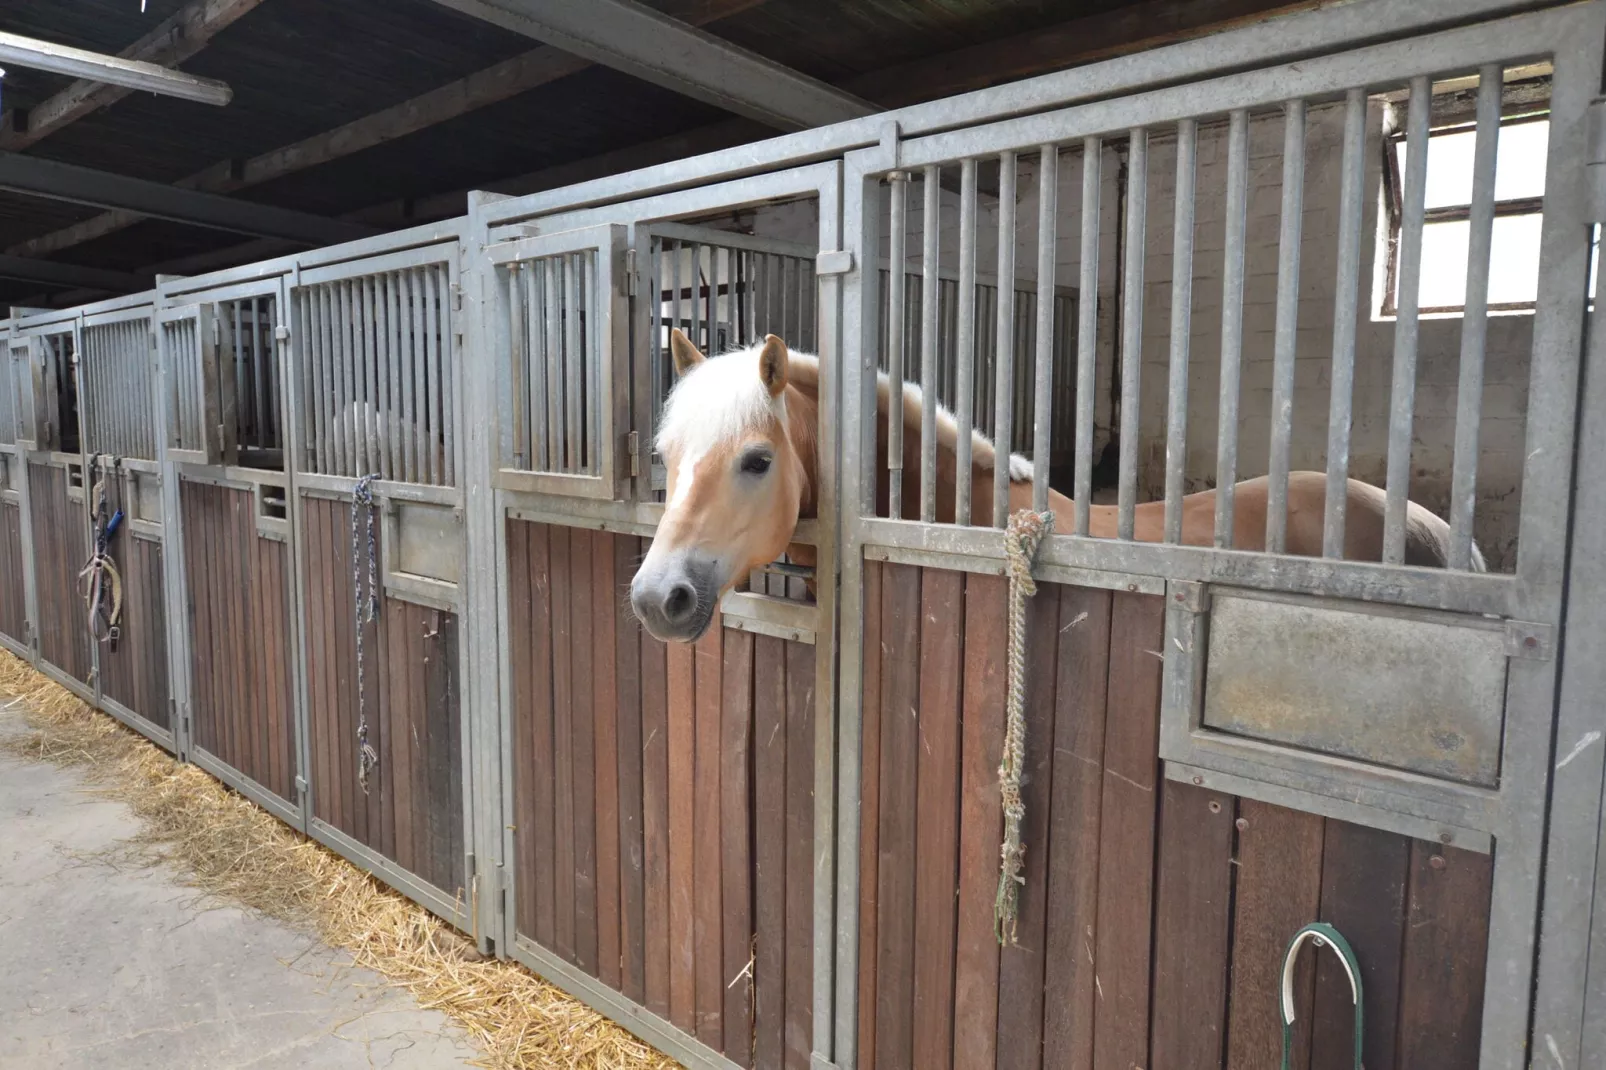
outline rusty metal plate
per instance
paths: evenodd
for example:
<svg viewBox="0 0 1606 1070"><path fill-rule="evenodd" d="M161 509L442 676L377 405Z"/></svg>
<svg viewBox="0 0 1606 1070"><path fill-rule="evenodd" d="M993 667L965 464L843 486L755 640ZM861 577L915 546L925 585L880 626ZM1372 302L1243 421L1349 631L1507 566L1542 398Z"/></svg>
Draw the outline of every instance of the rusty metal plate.
<svg viewBox="0 0 1606 1070"><path fill-rule="evenodd" d="M461 525L452 507L412 503L397 503L397 519L399 551L396 567L400 572L456 584L461 579L463 548L463 533Z"/></svg>
<svg viewBox="0 0 1606 1070"><path fill-rule="evenodd" d="M1211 600L1203 723L1208 728L1474 785L1494 786L1498 778L1507 664L1504 633L1500 622L1438 613L1388 610L1378 607L1217 591Z"/></svg>

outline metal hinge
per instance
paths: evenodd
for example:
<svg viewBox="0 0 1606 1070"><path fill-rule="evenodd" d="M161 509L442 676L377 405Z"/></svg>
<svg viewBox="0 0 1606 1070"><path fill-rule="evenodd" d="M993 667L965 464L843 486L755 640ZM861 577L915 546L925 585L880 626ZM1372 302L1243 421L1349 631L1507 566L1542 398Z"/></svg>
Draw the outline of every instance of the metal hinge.
<svg viewBox="0 0 1606 1070"><path fill-rule="evenodd" d="M624 255L625 289L628 296L636 296L638 292L637 249L631 248L626 250Z"/></svg>
<svg viewBox="0 0 1606 1070"><path fill-rule="evenodd" d="M629 475L633 477L639 476L640 460L639 461L640 440L639 431L629 431L625 438L625 452L629 459Z"/></svg>
<svg viewBox="0 0 1606 1070"><path fill-rule="evenodd" d="M1586 195L1590 222L1606 224L1606 98L1597 98L1590 103L1587 110L1586 171L1588 179Z"/></svg>
<svg viewBox="0 0 1606 1070"><path fill-rule="evenodd" d="M453 311L461 311L463 293L461 283L455 283L451 285L452 301L452 307Z"/></svg>
<svg viewBox="0 0 1606 1070"><path fill-rule="evenodd" d="M275 327L275 340L282 342L290 339L290 328L286 325L281 324Z"/></svg>
<svg viewBox="0 0 1606 1070"><path fill-rule="evenodd" d="M309 785L306 779L300 775L294 777L294 785L298 795L303 796L307 794Z"/></svg>
<svg viewBox="0 0 1606 1070"><path fill-rule="evenodd" d="M816 276L824 276L846 274L853 270L853 253L848 250L829 250L818 253L816 259Z"/></svg>

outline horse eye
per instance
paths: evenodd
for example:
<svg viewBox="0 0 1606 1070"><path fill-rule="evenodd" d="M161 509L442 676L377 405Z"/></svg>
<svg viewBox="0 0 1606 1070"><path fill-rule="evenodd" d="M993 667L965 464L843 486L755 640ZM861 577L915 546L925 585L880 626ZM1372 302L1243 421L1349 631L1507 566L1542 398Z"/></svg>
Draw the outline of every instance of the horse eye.
<svg viewBox="0 0 1606 1070"><path fill-rule="evenodd" d="M745 456L741 464L741 470L746 473L757 475L765 474L770 468L772 461L769 455L762 453L755 453Z"/></svg>

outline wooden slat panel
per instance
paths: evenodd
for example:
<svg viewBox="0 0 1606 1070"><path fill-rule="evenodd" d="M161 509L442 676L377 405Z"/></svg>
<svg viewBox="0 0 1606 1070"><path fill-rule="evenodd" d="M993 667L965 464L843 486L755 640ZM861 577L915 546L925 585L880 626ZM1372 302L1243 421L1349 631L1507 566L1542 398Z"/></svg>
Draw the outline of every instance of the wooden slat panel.
<svg viewBox="0 0 1606 1070"><path fill-rule="evenodd" d="M1188 784L1167 781L1163 784L1155 900L1155 938L1152 1004L1152 1070L1222 1070L1231 912L1235 798Z"/></svg>
<svg viewBox="0 0 1606 1070"><path fill-rule="evenodd" d="M572 749L574 696L570 652L574 643L571 619L575 574L572 564L570 528L550 527L553 648L553 754L555 853L554 913L555 925L553 949L570 961L575 961L575 924L574 877L576 870Z"/></svg>
<svg viewBox="0 0 1606 1070"><path fill-rule="evenodd" d="M598 937L594 706L596 638L592 630L597 593L593 587L592 560L592 532L577 529L571 532L570 566L573 570L571 617L572 710L570 747L574 860L574 948L576 965L597 976Z"/></svg>
<svg viewBox="0 0 1606 1070"><path fill-rule="evenodd" d="M915 1065L941 1070L951 1066L954 1022L953 981L958 836L961 678L964 574L947 570L925 569L922 578L919 636L920 678L917 757L913 991L913 1057Z"/></svg>
<svg viewBox="0 0 1606 1070"><path fill-rule="evenodd" d="M1276 1070L1281 1064L1281 1028L1276 1011L1282 960L1288 942L1301 927L1318 916L1323 842L1323 818L1245 799L1239 803L1238 867L1234 909L1232 965L1228 1035L1228 1065L1235 1070ZM1302 1070L1309 1065L1310 1015L1296 1018L1293 1070ZM1295 977L1295 994L1300 1006L1309 1007L1315 979L1308 956L1304 956Z"/></svg>
<svg viewBox="0 0 1606 1070"><path fill-rule="evenodd" d="M409 872L416 872L418 863L415 851L417 828L415 816L413 764L414 758L413 707L417 705L417 691L410 686L406 644L407 620L405 604L397 600L388 600L385 607L386 625L386 670L392 681L394 730L389 735L387 760L393 768L394 860ZM521 817L518 835L520 844L528 842ZM515 777L522 775L526 763L521 760L516 763ZM521 868L518 889L521 895L527 891ZM528 720L518 717L516 726Z"/></svg>
<svg viewBox="0 0 1606 1070"><path fill-rule="evenodd" d="M671 806L671 742L689 730L689 724L678 729L670 717L669 649L643 629L640 634L642 674L643 912L646 937L645 960L646 1007L681 1026L682 1020L671 1015L671 932L671 919L680 916L671 899L672 831L678 831Z"/></svg>
<svg viewBox="0 0 1606 1070"><path fill-rule="evenodd" d="M685 1032L695 1033L697 1023L693 919L695 895L694 836L696 729L695 651L689 645L676 643L667 646L667 759L669 919L669 996L671 1021Z"/></svg>
<svg viewBox="0 0 1606 1070"><path fill-rule="evenodd" d="M1150 924L1153 890L1160 676L1164 605L1161 598L1117 592L1113 598L1103 790L1098 905L1097 986L1102 992L1095 1019L1095 1066L1147 1066L1149 1047Z"/></svg>
<svg viewBox="0 0 1606 1070"><path fill-rule="evenodd" d="M1025 814L1022 821L1022 837L1028 851L1019 901L1015 943L1005 945L1000 951L999 1032L998 1065L1016 1070L1036 1070L1041 1064L1045 956L1047 868L1041 847L1048 838L1054 760L1053 737L1055 719L1056 651L1060 623L1058 591L1046 585L1027 605L1026 694L1023 714L1025 722L1025 759L1021 788Z"/></svg>
<svg viewBox="0 0 1606 1070"><path fill-rule="evenodd" d="M624 596L639 553L638 540L630 535L613 537L615 632L618 706L617 779L619 798L618 839L620 895L620 934L623 993L638 1004L646 1000L646 938L645 917L643 716L642 630Z"/></svg>
<svg viewBox="0 0 1606 1070"><path fill-rule="evenodd" d="M755 998L754 1064L760 1068L784 1065L787 963L787 777L788 721L786 643L778 638L757 636L753 650L754 696L753 762L755 898L757 941L754 976Z"/></svg>
<svg viewBox="0 0 1606 1070"><path fill-rule="evenodd" d="M528 525L527 568L533 579L529 587L532 610L529 656L532 687L530 715L532 726L529 772L532 786L532 833L526 840L532 851L535 920L528 933L547 948L556 948L556 778L554 769L553 656L553 594L550 553L552 529L545 525Z"/></svg>
<svg viewBox="0 0 1606 1070"><path fill-rule="evenodd" d="M26 613L22 545L22 519L20 506L9 502L0 503L0 632L19 643L24 642Z"/></svg>
<svg viewBox="0 0 1606 1070"><path fill-rule="evenodd" d="M592 590L594 670L593 717L594 737L596 908L598 976L612 988L622 990L622 964L620 911L620 824L618 743L621 694L617 660L616 621L620 593L614 581L615 536L596 531L592 538Z"/></svg>
<svg viewBox="0 0 1606 1070"><path fill-rule="evenodd" d="M815 688L817 647L799 642L786 643L786 732L788 736L786 752L786 885L786 1070L809 1070L813 1045L813 981L814 798L816 697Z"/></svg>
<svg viewBox="0 0 1606 1070"><path fill-rule="evenodd" d="M535 933L537 867L535 860L535 787L533 775L536 758L534 751L534 692L533 605L539 598L536 585L545 582L545 577L531 572L528 546L532 523L510 519L505 522L505 550L507 557L507 670L512 708L514 803L514 931L528 936Z"/></svg>
<svg viewBox="0 0 1606 1070"><path fill-rule="evenodd" d="M921 571L913 566L888 564L883 577L883 647L881 711L881 758L879 779L880 857L878 877L877 1066L900 1067L912 1064L913 1040L914 946L918 732L918 706L920 693Z"/></svg>
<svg viewBox="0 0 1606 1070"><path fill-rule="evenodd" d="M331 594L316 569L316 563L326 560L328 552L324 530L314 509L315 500L303 497L301 503L304 525L303 552L306 559L307 616L304 643L307 661L308 723L312 738L309 749L312 757L311 788L314 817L333 824L333 767L329 744L331 729L331 626L329 607ZM392 671L405 672L405 663L392 656Z"/></svg>
<svg viewBox="0 0 1606 1070"><path fill-rule="evenodd" d="M879 814L880 732L880 682L883 657L881 618L883 590L883 566L878 562L864 562L861 719L860 860L859 881L860 915L858 1000L859 1024L857 1053L860 1067L867 1070L875 1069L877 999Z"/></svg>
<svg viewBox="0 0 1606 1070"><path fill-rule="evenodd" d="M1044 1065L1050 1067L1085 1070L1092 1067L1096 988L1097 903L1112 595L1104 590L1068 586L1059 588L1061 620L1057 656L1056 711L1053 744L1056 752L1047 851L1048 870L1045 980Z"/></svg>
<svg viewBox="0 0 1606 1070"><path fill-rule="evenodd" d="M721 673L720 826L723 964L722 968L724 1053L741 1066L753 1066L752 1037L752 982L751 837L748 765L751 755L753 704L753 634L733 631L725 635Z"/></svg>
<svg viewBox="0 0 1606 1070"><path fill-rule="evenodd" d="M1479 1049L1492 873L1492 857L1418 840L1411 844L1408 909L1402 968L1399 1019L1399 1065L1414 1070L1446 1070L1477 1065Z"/></svg>
<svg viewBox="0 0 1606 1070"><path fill-rule="evenodd" d="M1320 917L1335 926L1350 941L1361 967L1366 1030L1363 1063L1369 1070L1397 1070L1396 1051L1402 946L1405 922L1405 894L1412 841L1401 835L1329 819L1325 824ZM1334 956L1324 951L1318 960L1312 1032L1311 1070L1350 1070L1353 1066L1353 1010L1351 992L1345 972Z"/></svg>
<svg viewBox="0 0 1606 1070"><path fill-rule="evenodd" d="M1007 681L1006 648L1007 582L1001 577L970 575L966 579L964 647L964 704L962 713L960 846L955 995L954 1067L990 1068L996 1064L996 1024L998 1010L999 950L993 925L1002 829L1002 815L997 772L1001 757Z"/></svg>
<svg viewBox="0 0 1606 1070"><path fill-rule="evenodd" d="M696 1001L696 1037L713 1049L723 1050L723 991L727 980L723 975L723 916L720 827L722 653L724 640L723 629L715 625L695 646L695 715L694 838L692 847L694 862L693 943Z"/></svg>

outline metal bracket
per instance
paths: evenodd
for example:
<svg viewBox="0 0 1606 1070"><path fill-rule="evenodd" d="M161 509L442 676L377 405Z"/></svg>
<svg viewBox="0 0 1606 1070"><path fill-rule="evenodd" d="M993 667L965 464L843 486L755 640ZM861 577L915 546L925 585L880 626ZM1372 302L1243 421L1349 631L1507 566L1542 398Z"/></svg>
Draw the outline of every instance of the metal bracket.
<svg viewBox="0 0 1606 1070"><path fill-rule="evenodd" d="M1554 655L1554 630L1551 625L1515 620L1506 620L1506 648L1508 656L1533 660L1550 660Z"/></svg>
<svg viewBox="0 0 1606 1070"><path fill-rule="evenodd" d="M853 270L854 262L851 250L829 250L818 253L816 257L816 277L847 274Z"/></svg>
<svg viewBox="0 0 1606 1070"><path fill-rule="evenodd" d="M639 477L640 459L639 455L640 449L640 437L639 432L634 430L627 433L625 437L625 453L628 458L629 470L629 475L633 477Z"/></svg>
<svg viewBox="0 0 1606 1070"><path fill-rule="evenodd" d="M810 1062L810 1070L839 1070L838 1065L829 1060L817 1052L812 1052Z"/></svg>
<svg viewBox="0 0 1606 1070"><path fill-rule="evenodd" d="M891 171L899 167L901 160L900 148L902 135L900 125L897 121L888 121L882 125L874 170Z"/></svg>
<svg viewBox="0 0 1606 1070"><path fill-rule="evenodd" d="M1172 580L1167 583L1167 589L1170 599L1177 607L1194 614L1203 614L1208 612L1210 604L1210 592L1207 584L1198 581L1184 580Z"/></svg>
<svg viewBox="0 0 1606 1070"><path fill-rule="evenodd" d="M1587 135L1586 146L1586 170L1588 179L1586 192L1589 222L1606 223L1606 98L1597 98L1588 105L1586 120Z"/></svg>
<svg viewBox="0 0 1606 1070"><path fill-rule="evenodd" d="M290 338L290 328L286 325L281 324L275 327L275 331L274 335L276 340L281 342L286 341Z"/></svg>
<svg viewBox="0 0 1606 1070"><path fill-rule="evenodd" d="M293 783L298 795L305 795L309 787L308 781L302 776L298 774L294 778Z"/></svg>

